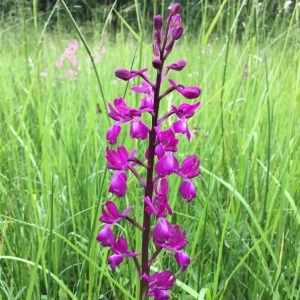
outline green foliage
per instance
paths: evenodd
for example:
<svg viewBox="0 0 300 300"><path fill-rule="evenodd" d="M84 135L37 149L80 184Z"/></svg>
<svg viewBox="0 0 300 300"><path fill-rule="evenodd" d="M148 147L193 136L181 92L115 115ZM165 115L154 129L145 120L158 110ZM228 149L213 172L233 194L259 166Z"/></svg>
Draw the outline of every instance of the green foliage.
<svg viewBox="0 0 300 300"><path fill-rule="evenodd" d="M187 272L176 274L179 280L173 290L172 299L193 299L199 295L199 299L300 299L299 213L300 185L299 170L300 90L299 8L277 12L269 26L267 5L259 12L254 5L247 6L247 19L245 32L239 36L239 23L244 13L241 1L231 2L231 6L204 6L204 0L196 5L208 8L201 11L202 21L200 30L186 21L187 11L183 18L188 28L176 51L168 60L182 58L188 61L186 69L179 74L172 72L172 78L188 85L198 84L203 88L201 109L190 125L195 136L191 144L183 141L178 153L197 153L202 159L202 175L197 184L199 197L189 205L178 197L179 179L172 177L170 198L175 209L172 219L187 229L189 243L187 250L193 261ZM0 32L0 132L0 299L129 299L134 299L137 290L135 269L131 261L127 259L116 273L109 271L106 261L108 252L97 244L95 237L99 229L100 206L109 197L107 190L111 174L107 172L104 156L106 144L105 134L109 124L98 82L84 47L80 46L76 53L78 63L77 80L70 80L67 75L70 66L66 64L61 68L55 66L65 49L77 36L70 23L66 34L61 23L55 23L55 32L47 22L45 31L41 31L23 11L25 0L17 8L19 21L11 28L2 22ZM136 23L118 17L119 26L114 36L108 29L109 10L100 30L95 22L81 27L93 56L97 50L101 58L96 64L104 97L108 101L125 94L126 84L114 79L114 70L119 67L129 68L134 59L133 68L148 66L152 59L151 42L139 43L141 33L135 29ZM129 181L129 193L123 201L118 201L121 209L130 203L135 206L131 215L139 220L142 201L138 185L133 176ZM140 235L122 222L119 230L130 238L130 248L139 251ZM174 260L167 253L161 253L156 267L176 269ZM125 138L125 128L120 142L129 147L144 147L142 143ZM166 107L171 103L180 103L179 95L173 94L162 105ZM128 89L125 98L134 105L137 100ZM142 21L142 9L134 7ZM119 6L115 10L124 17ZM196 19L191 14L190 23Z"/></svg>

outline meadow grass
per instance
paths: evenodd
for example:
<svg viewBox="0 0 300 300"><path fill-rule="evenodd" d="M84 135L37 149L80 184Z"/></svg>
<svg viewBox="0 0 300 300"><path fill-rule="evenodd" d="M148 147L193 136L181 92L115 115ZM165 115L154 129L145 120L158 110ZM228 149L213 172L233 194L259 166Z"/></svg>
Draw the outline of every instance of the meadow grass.
<svg viewBox="0 0 300 300"><path fill-rule="evenodd" d="M172 78L187 85L200 85L202 90L200 110L190 123L194 136L192 143L182 141L178 152L180 159L195 152L202 159L201 174L197 183L198 196L190 205L178 197L179 179L171 176L170 205L175 208L172 220L187 229L189 243L186 250L193 261L185 273L177 272L177 286L172 290L171 299L300 299L300 199L299 178L300 92L300 61L298 12L296 7L288 26L281 28L278 21L278 35L268 34L253 25L243 39L238 40L234 34L235 22L239 10L237 5L235 10L231 9L224 35L214 32L210 25L218 26L219 18L209 24L202 24L198 36L187 31L169 60L185 59L188 63L184 71L172 74ZM82 44L76 53L79 67L77 80L70 80L66 75L68 67L57 68L56 64L68 43L79 39L75 31L66 33L49 29L44 32L25 22L10 28L2 29L0 35L0 131L0 215L1 227L0 254L0 299L135 299L138 290L136 273L132 261L126 260L115 273L107 267L108 251L97 243L95 237L100 227L100 206L109 198L108 189L111 173L106 170L105 149L107 145L105 135L110 122L106 114L106 103L126 94L128 104L133 106L140 100L121 82L114 78L114 69L150 66L152 58L150 38L143 44L139 43L140 32L136 32L124 21L124 25L113 43L111 37L97 29L82 32L91 50L97 49L100 54L100 61L95 63L100 79L100 87L85 48ZM117 203L122 207L134 205L133 215L137 220L141 220L142 192L134 177L130 177L127 197ZM122 222L118 229L130 240L130 248L140 252L141 234ZM119 142L131 148L137 147L141 156L146 145L129 138L124 127ZM168 267L175 271L175 260L162 252L155 267L159 269ZM183 100L177 94L171 94L162 105L166 108Z"/></svg>

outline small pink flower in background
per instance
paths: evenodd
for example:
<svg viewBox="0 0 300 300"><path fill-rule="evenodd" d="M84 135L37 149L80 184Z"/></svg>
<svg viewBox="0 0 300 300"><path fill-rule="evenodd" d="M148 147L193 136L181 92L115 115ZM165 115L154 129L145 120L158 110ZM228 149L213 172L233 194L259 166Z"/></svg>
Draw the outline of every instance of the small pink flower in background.
<svg viewBox="0 0 300 300"><path fill-rule="evenodd" d="M100 61L100 55L96 50L92 53L94 60L94 62L97 63Z"/></svg>
<svg viewBox="0 0 300 300"><path fill-rule="evenodd" d="M72 53L76 52L79 46L79 44L77 40L74 40L74 41L68 44L68 46L66 50L71 53Z"/></svg>
<svg viewBox="0 0 300 300"><path fill-rule="evenodd" d="M72 54L71 54L67 56L66 57L74 67L78 67L78 64L76 56Z"/></svg>
<svg viewBox="0 0 300 300"><path fill-rule="evenodd" d="M63 60L61 59L57 61L56 64L57 67L60 68L63 66Z"/></svg>
<svg viewBox="0 0 300 300"><path fill-rule="evenodd" d="M65 76L69 78L71 80L76 80L77 78L78 73L72 69L69 69L66 74Z"/></svg>
<svg viewBox="0 0 300 300"><path fill-rule="evenodd" d="M40 73L40 76L45 78L48 77L48 71L46 69Z"/></svg>

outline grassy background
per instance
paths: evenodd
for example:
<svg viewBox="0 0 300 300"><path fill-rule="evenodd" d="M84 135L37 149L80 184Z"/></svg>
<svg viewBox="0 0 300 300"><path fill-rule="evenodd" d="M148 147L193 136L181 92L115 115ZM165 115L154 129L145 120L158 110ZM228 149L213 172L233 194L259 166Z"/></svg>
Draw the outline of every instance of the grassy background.
<svg viewBox="0 0 300 300"><path fill-rule="evenodd" d="M160 269L171 268L181 282L172 291L170 299L300 299L300 210L299 176L300 92L299 6L265 32L264 11L253 5L243 39L237 39L236 30L239 12L243 9L241 1L230 2L220 6L221 20L217 11L213 20L203 21L196 34L186 31L168 61L187 59L188 65L182 72L170 74L175 80L186 85L200 85L203 90L200 110L189 123L195 135L191 145L181 138L178 155L181 161L186 155L195 153L202 158L202 176L196 181L198 196L190 205L178 197L179 179L171 177L170 203L174 210L171 223L177 222L187 229L189 243L186 249L193 261L185 273L179 272L172 256L162 252L155 267ZM105 112L105 103L125 94L126 84L115 79L114 72L117 67L134 68L151 66L151 40L141 21L141 32L136 32L124 20L116 35L109 34L109 27L90 24L80 28L91 50L100 52L100 61L95 63L100 79L100 87L85 49L81 44L75 55L80 66L77 81L66 77L67 65L57 69L56 64L69 42L79 39L75 30L65 32L62 26L34 26L34 20L20 17L19 23L2 23L0 35L0 219L1 223L0 258L0 299L135 299L137 278L132 260L125 260L116 274L110 271L105 262L109 253L96 242L95 237L101 225L98 221L100 206L110 197L107 191L111 173L106 171L105 151L106 145L105 135L110 123ZM121 209L130 204L135 206L131 215L141 220L142 190L132 176L126 198L117 201ZM140 235L122 221L118 230L130 238L130 249L140 249ZM144 144L129 139L124 126L119 143L131 148L139 147L139 158L143 157ZM173 103L177 104L184 100L175 92L163 102L165 110ZM127 91L126 98L129 104L134 105L139 101L135 94ZM140 36L148 37L143 45L139 41ZM47 77L40 76L45 70Z"/></svg>

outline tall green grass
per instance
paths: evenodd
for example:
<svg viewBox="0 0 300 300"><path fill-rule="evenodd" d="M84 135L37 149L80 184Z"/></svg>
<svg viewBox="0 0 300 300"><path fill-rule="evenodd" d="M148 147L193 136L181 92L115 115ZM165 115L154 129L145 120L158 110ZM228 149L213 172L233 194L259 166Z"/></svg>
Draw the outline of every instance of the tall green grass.
<svg viewBox="0 0 300 300"><path fill-rule="evenodd" d="M190 124L195 136L191 144L183 141L179 149L180 159L194 152L202 158L201 177L197 183L198 197L189 205L178 197L179 182L175 176L171 179L170 203L174 210L172 220L187 229L189 243L186 249L193 261L185 273L177 272L178 281L170 299L300 299L300 226L299 154L300 114L300 84L299 9L286 16L284 26L278 21L275 28L264 30L264 11L258 11L253 4L243 40L235 35L239 13L243 10L242 1L224 1L212 20L204 18L197 35L186 30L185 37L177 46L169 60L186 59L189 65L179 74L172 74L172 78L187 85L198 85L202 87L201 108ZM104 136L110 124L105 112L105 102L125 94L126 84L114 79L114 70L119 67L136 68L150 65L152 57L150 37L143 45L138 37L150 35L143 22L144 9L135 5L141 30L137 33L125 19L116 41L105 31L83 27L80 30L91 50L104 46L105 50L96 66L100 81L100 87L88 55L83 45L76 53L80 66L77 80L70 80L64 76L65 69L54 66L70 40L79 39L76 30L64 34L62 29L55 31L46 25L45 31L35 25L37 19L23 21L10 28L3 25L0 34L0 133L0 216L1 228L0 251L0 299L135 299L137 278L132 261L125 261L117 272L111 272L107 266L108 251L100 246L94 239L100 227L99 217L100 207L110 196L107 191L111 173L106 171L105 150L107 143ZM133 176L129 181L128 195L124 200L117 200L120 206L134 205L133 217L141 219L142 193ZM141 235L122 222L118 229L130 239L130 248L139 250ZM170 256L162 253L155 268L171 268L174 272L178 269ZM126 127L119 141L130 148L139 147L141 158L145 144L127 138ZM167 109L171 103L180 103L183 99L173 93L162 105ZM126 100L133 105L139 101L127 88ZM203 15L209 8L207 1L203 1ZM48 73L47 78L40 75L45 69Z"/></svg>

